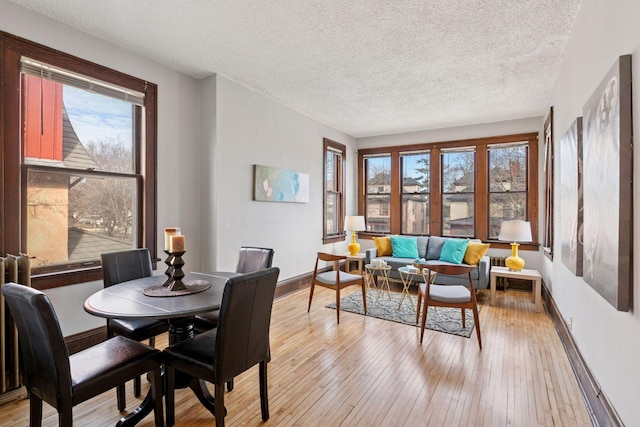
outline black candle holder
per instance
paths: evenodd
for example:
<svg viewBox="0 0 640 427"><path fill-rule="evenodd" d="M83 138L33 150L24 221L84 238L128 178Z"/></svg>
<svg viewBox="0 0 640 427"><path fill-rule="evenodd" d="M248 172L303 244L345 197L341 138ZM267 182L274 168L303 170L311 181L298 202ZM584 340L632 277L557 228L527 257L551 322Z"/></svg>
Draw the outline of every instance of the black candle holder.
<svg viewBox="0 0 640 427"><path fill-rule="evenodd" d="M182 270L182 268L185 264L181 257L186 251L172 252L171 254L173 258L171 262L173 269L171 276L171 283L167 285L171 291L185 290L186 286L182 280L185 276Z"/></svg>
<svg viewBox="0 0 640 427"><path fill-rule="evenodd" d="M168 277L167 278L163 284L163 286L169 286L172 282L172 274L174 270L174 268L172 265L173 257L172 253L165 249L164 251L167 256L167 257L164 262L168 267L167 268L164 274Z"/></svg>

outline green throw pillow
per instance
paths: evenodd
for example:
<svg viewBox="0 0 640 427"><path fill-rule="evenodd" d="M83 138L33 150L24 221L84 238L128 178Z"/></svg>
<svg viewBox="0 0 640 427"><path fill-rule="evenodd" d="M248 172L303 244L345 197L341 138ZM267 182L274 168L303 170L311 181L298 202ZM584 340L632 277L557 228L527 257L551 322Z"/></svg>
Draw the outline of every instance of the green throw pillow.
<svg viewBox="0 0 640 427"><path fill-rule="evenodd" d="M417 238L411 237L391 236L391 240L393 255L393 257L402 258L409 258L413 259L418 257Z"/></svg>
<svg viewBox="0 0 640 427"><path fill-rule="evenodd" d="M463 260L469 240L463 239L447 239L444 243L440 256L440 261L444 261L456 264L461 264Z"/></svg>

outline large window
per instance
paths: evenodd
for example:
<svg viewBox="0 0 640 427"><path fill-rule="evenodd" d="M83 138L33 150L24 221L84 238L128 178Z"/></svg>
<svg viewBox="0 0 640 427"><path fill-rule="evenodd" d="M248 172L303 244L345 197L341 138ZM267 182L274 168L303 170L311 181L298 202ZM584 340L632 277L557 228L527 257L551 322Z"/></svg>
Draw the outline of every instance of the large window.
<svg viewBox="0 0 640 427"><path fill-rule="evenodd" d="M442 231L442 236L475 237L475 150L472 146L452 149L443 149L441 155Z"/></svg>
<svg viewBox="0 0 640 427"><path fill-rule="evenodd" d="M429 151L424 152L417 152L401 153L402 183L402 200L401 204L402 220L402 234L415 234L420 235L429 234L430 220L429 208L430 180L430 160Z"/></svg>
<svg viewBox="0 0 640 427"><path fill-rule="evenodd" d="M506 220L527 220L528 202L527 198L528 192L528 144L524 143L510 145L508 144L489 146L489 190L490 194L489 203L489 238L494 240L498 237L501 223Z"/></svg>
<svg viewBox="0 0 640 427"><path fill-rule="evenodd" d="M323 143L324 147L324 189L323 242L328 243L344 240L345 234L343 228L343 224L345 212L344 207L344 170L346 151L346 147L343 145L325 138Z"/></svg>
<svg viewBox="0 0 640 427"><path fill-rule="evenodd" d="M13 203L3 205L3 213L6 219L2 243L5 252L24 252L33 257L32 266L34 287L45 288L101 278L100 253L138 247L147 247L155 254L155 144L156 89L155 85L47 48L0 33L4 47L5 66L2 73L5 84L1 116L6 131L2 138L4 165L2 196ZM15 230L8 230L7 223L15 224Z"/></svg>
<svg viewBox="0 0 640 427"><path fill-rule="evenodd" d="M391 158L389 155L365 156L363 165L365 172L365 198L366 202L365 219L368 231L379 233L389 233L391 229L390 222L391 186Z"/></svg>
<svg viewBox="0 0 640 427"><path fill-rule="evenodd" d="M530 133L469 140L359 150L359 212L366 217L367 231L362 236L383 234L438 235L478 238L487 241L496 241L502 220L519 219L532 221L533 235L537 237L537 180L531 176L537 172L537 133Z"/></svg>

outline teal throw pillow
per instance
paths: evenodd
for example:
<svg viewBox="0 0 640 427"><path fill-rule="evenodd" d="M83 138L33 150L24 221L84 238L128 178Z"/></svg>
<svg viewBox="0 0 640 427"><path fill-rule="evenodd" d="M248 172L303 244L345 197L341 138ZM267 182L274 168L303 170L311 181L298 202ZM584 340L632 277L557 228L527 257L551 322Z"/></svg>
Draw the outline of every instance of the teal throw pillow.
<svg viewBox="0 0 640 427"><path fill-rule="evenodd" d="M463 260L469 240L463 239L447 239L443 244L439 260L448 262L456 264L461 264Z"/></svg>
<svg viewBox="0 0 640 427"><path fill-rule="evenodd" d="M391 236L391 240L392 246L393 257L402 258L409 258L413 259L418 257L417 238L411 237Z"/></svg>

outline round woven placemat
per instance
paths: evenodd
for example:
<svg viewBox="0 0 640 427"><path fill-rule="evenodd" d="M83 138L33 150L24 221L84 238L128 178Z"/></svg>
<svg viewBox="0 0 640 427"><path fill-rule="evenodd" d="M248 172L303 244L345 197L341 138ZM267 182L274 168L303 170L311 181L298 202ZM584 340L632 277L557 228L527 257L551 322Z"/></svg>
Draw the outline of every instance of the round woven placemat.
<svg viewBox="0 0 640 427"><path fill-rule="evenodd" d="M152 297L170 297L193 294L205 291L212 285L208 282L203 280L182 280L186 287L186 289L174 291L170 290L169 287L162 284L150 286L143 291L144 295Z"/></svg>

